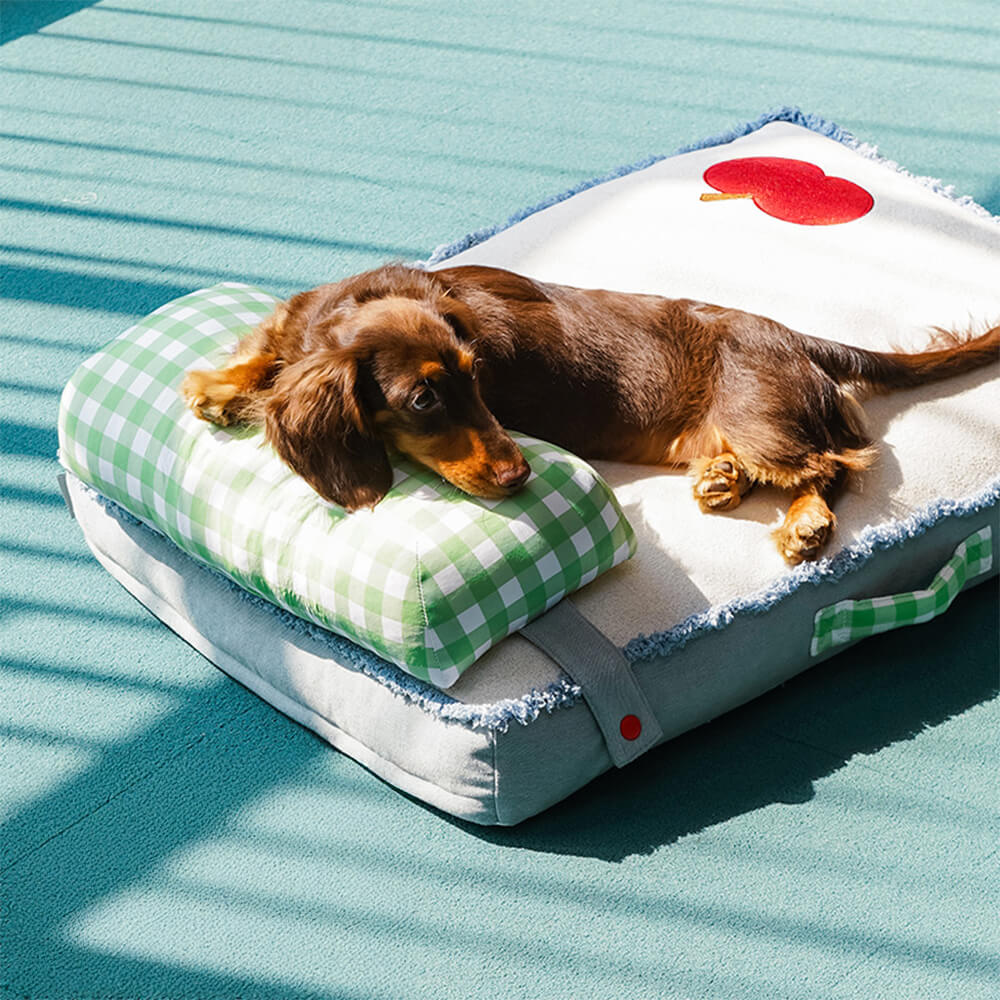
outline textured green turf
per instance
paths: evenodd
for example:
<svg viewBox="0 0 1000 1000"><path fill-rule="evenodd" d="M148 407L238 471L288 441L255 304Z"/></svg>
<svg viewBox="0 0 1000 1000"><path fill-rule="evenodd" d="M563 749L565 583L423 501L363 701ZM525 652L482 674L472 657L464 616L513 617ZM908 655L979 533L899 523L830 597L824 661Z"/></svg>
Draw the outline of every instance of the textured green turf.
<svg viewBox="0 0 1000 1000"><path fill-rule="evenodd" d="M0 841L0 995L38 1000L304 1000L308 998L639 998L981 1000L998 996L997 590L989 584L960 597L944 621L872 640L742 710L668 745L514 831L472 829L404 798L221 675L146 614L89 556L55 489L55 414L60 388L79 362L137 316L190 288L223 279L248 280L282 294L395 257L411 258L585 178L727 129L777 105L794 104L843 124L915 173L938 176L1000 214L996 117L998 18L993 2L686 2L546 3L125 0L3 3L0 57L0 242L4 256L0 373L0 795L6 820Z"/></svg>

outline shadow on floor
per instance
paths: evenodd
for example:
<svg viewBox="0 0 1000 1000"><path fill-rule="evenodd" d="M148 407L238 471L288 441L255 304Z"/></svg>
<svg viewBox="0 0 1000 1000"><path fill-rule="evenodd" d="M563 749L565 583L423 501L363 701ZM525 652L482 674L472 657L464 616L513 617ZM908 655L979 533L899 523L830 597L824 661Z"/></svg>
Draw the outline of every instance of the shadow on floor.
<svg viewBox="0 0 1000 1000"><path fill-rule="evenodd" d="M776 803L802 803L813 799L815 782L841 769L853 756L870 754L916 735L992 698L998 694L998 582L995 578L961 595L943 619L874 638L816 667L749 704L662 746L620 771L608 772L561 804L513 828L482 827L445 817L473 836L497 845L616 861L638 854L642 855L733 818ZM971 655L954 657L953 636L960 635Z"/></svg>
<svg viewBox="0 0 1000 1000"><path fill-rule="evenodd" d="M0 7L0 44L6 43L39 30L82 9L93 6L98 0L4 0Z"/></svg>
<svg viewBox="0 0 1000 1000"><path fill-rule="evenodd" d="M273 711L220 675L217 683L195 693L172 692L177 708L135 737L107 746L93 766L18 813L0 856L0 878L4 885L4 922L17 931L6 936L0 995L43 997L104 997L113 982L122 997L252 997L256 1000L304 1000L308 994L284 983L278 988L224 970L185 968L170 962L93 949L69 939L66 923L95 903L113 897L157 868L168 856L209 833L254 797L296 774L328 749L289 726L271 726ZM252 754L245 753L249 731L266 730L270 738L255 740ZM161 770L171 771L171 777L151 783L150 775ZM86 821L85 833L69 831ZM32 838L48 835L30 847Z"/></svg>

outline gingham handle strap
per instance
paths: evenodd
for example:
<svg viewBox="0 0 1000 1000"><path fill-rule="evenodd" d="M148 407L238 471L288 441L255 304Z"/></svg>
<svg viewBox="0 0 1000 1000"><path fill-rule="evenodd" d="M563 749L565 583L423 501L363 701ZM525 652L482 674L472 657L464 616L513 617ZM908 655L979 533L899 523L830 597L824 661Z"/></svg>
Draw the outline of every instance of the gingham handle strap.
<svg viewBox="0 0 1000 1000"><path fill-rule="evenodd" d="M887 596L856 600L844 600L821 609L815 614L811 653L815 656L850 642L897 628L929 621L946 611L965 584L992 569L992 530L987 526L971 535L959 544L950 560L937 574L926 589Z"/></svg>
<svg viewBox="0 0 1000 1000"><path fill-rule="evenodd" d="M557 663L581 687L584 698L600 728L613 763L621 768L661 741L663 733L631 668L621 651L565 598L546 613L521 629L522 634Z"/></svg>

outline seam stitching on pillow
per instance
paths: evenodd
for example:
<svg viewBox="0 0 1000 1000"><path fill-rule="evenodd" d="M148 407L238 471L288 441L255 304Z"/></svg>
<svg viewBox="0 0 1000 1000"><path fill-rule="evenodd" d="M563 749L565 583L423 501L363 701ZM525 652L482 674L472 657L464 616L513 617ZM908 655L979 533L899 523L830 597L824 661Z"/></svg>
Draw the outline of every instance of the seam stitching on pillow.
<svg viewBox="0 0 1000 1000"><path fill-rule="evenodd" d="M417 589L424 629L423 634L423 642L425 654L427 661L434 660L434 669L441 669L440 661L437 654L437 650L429 646L428 641L430 627L426 600L423 585L423 578L424 568L420 552L420 540L418 535L414 543L414 556L417 570L416 579ZM431 666L429 661L426 666Z"/></svg>

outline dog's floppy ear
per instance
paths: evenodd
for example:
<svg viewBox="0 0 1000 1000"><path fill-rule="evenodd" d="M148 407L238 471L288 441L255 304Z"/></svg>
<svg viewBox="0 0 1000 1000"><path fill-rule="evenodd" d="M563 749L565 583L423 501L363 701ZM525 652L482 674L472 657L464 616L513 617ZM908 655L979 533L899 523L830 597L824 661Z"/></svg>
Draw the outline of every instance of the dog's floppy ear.
<svg viewBox="0 0 1000 1000"><path fill-rule="evenodd" d="M450 326L460 340L471 343L475 341L479 333L479 326L473 310L463 302L449 295L445 294L438 299L437 307L440 314Z"/></svg>
<svg viewBox="0 0 1000 1000"><path fill-rule="evenodd" d="M371 424L358 390L358 360L349 350L335 349L315 353L283 369L276 381L265 414L266 437L282 459L311 485L320 496L351 511L361 507L373 507L385 494L392 484L392 472L385 449Z"/></svg>

